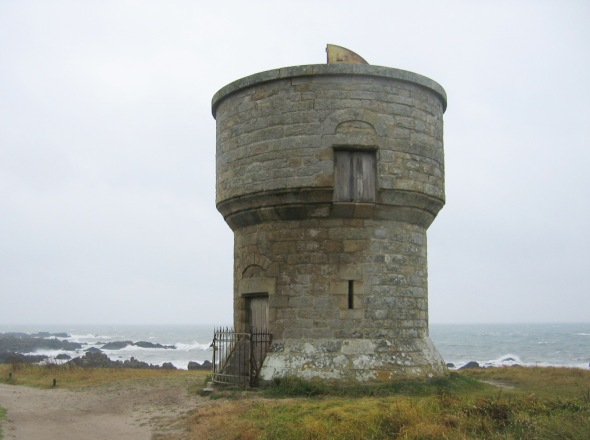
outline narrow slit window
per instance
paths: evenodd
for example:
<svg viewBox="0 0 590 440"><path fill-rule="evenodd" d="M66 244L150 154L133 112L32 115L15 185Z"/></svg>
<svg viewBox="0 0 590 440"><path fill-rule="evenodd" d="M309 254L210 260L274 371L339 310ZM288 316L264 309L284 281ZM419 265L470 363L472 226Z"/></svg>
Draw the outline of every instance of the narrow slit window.
<svg viewBox="0 0 590 440"><path fill-rule="evenodd" d="M354 284L353 280L349 280L348 283L348 309L353 309L354 307Z"/></svg>

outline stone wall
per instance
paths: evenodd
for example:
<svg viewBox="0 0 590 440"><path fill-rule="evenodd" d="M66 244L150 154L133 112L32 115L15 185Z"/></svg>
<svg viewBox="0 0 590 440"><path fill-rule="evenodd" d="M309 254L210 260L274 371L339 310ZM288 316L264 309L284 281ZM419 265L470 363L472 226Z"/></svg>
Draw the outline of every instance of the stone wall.
<svg viewBox="0 0 590 440"><path fill-rule="evenodd" d="M444 204L444 177L442 116L447 102L442 87L425 77L395 69L365 65L316 65L280 69L244 78L221 89L213 98L213 111L217 121L217 207L234 232L234 318L236 329L248 327L248 297L257 294L268 294L268 326L275 340L262 370L263 379L289 375L311 378L355 380L386 380L395 376L443 374L444 363L428 339L428 314L426 230ZM335 201L335 155L338 150L368 152L375 157L375 193L373 201Z"/></svg>

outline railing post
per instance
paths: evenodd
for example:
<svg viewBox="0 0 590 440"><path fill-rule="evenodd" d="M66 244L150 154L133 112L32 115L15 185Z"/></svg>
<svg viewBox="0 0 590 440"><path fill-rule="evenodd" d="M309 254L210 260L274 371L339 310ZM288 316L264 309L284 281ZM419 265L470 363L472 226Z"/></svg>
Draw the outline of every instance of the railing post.
<svg viewBox="0 0 590 440"><path fill-rule="evenodd" d="M254 356L254 352L255 348L254 345L256 344L253 331L250 328L250 358L248 364L248 385L251 387L255 386L254 385L254 377L252 369L252 364L256 361Z"/></svg>
<svg viewBox="0 0 590 440"><path fill-rule="evenodd" d="M213 354L212 358L213 366L213 380L215 379L216 369L216 345L216 338L217 332L215 327L214 329L214 333L212 342Z"/></svg>

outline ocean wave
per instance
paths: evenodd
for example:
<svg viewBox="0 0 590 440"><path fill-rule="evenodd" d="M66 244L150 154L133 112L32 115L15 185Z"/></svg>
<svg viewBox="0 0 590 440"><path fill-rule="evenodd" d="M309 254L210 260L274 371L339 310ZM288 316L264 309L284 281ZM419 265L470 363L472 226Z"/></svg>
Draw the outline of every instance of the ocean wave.
<svg viewBox="0 0 590 440"><path fill-rule="evenodd" d="M71 359L75 357L84 355L84 352L80 350L73 351L61 350L57 350L41 349L30 352L20 353L26 356L45 356L48 358L40 362L41 365L50 364L56 364L60 365L67 362ZM67 354L71 358L69 359L58 359L58 356Z"/></svg>
<svg viewBox="0 0 590 440"><path fill-rule="evenodd" d="M72 342L77 342L83 344L93 344L99 341L108 340L112 339L112 336L99 335L91 334L72 334L67 338L63 338Z"/></svg>
<svg viewBox="0 0 590 440"><path fill-rule="evenodd" d="M137 352L146 351L160 351L165 350L161 347L143 347L135 345L128 345L122 348L114 349L102 348L99 343L95 346L105 352L118 352L133 351ZM180 343L172 344L176 347L175 351L183 351L185 352L195 350L206 350L210 349L210 344L206 343L192 342L194 343Z"/></svg>
<svg viewBox="0 0 590 440"><path fill-rule="evenodd" d="M111 349L107 348L103 348L99 345L96 347L108 354L113 354L131 352L146 352L161 351L161 348L150 348L142 347L134 345L128 345L122 348L117 348Z"/></svg>
<svg viewBox="0 0 590 440"><path fill-rule="evenodd" d="M463 360L449 363L455 366L450 369L459 369L471 362L477 362L481 368L496 367L522 366L527 367L566 367L573 368L590 369L590 365L582 359L576 359L577 362L563 362L565 363L541 361L533 362L524 362L518 355L512 354L506 354L496 359L488 360L471 360L467 361Z"/></svg>
<svg viewBox="0 0 590 440"><path fill-rule="evenodd" d="M194 343L178 343L174 344L177 348L177 350L187 351L194 350L207 350L210 348L210 344L206 343L192 342Z"/></svg>
<svg viewBox="0 0 590 440"><path fill-rule="evenodd" d="M519 365L523 364L523 363L519 356L514 354L506 354L496 359L490 360L483 363L483 366L508 366Z"/></svg>
<svg viewBox="0 0 590 440"><path fill-rule="evenodd" d="M39 349L41 350L37 350L30 352L26 352L20 353L27 356L40 355L42 355L50 357L55 357L59 355L60 354L69 354L71 357L74 352L70 351L60 350L51 350Z"/></svg>

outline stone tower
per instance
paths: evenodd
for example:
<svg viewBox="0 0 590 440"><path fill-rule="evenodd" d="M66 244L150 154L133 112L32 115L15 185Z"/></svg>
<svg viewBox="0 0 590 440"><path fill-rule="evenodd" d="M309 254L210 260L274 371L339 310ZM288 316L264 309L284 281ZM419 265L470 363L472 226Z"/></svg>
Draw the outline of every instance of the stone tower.
<svg viewBox="0 0 590 440"><path fill-rule="evenodd" d="M446 93L439 84L421 75L392 68L369 65L341 63L280 68L239 79L216 92L211 104L216 123L216 206L234 233L234 326L241 332L253 327L269 329L274 340L261 368L261 380L290 376L349 382L386 381L397 377L441 375L446 371L443 361L428 337L427 245L426 231L444 204L443 116L446 106Z"/></svg>

